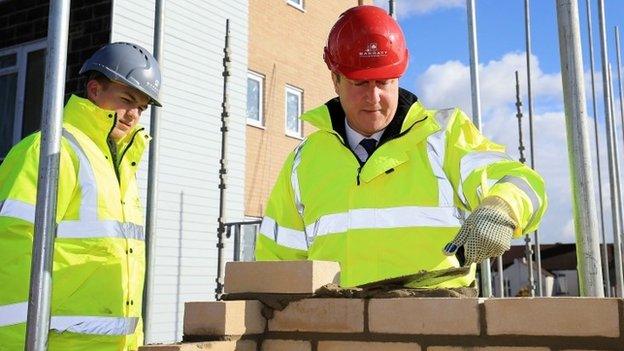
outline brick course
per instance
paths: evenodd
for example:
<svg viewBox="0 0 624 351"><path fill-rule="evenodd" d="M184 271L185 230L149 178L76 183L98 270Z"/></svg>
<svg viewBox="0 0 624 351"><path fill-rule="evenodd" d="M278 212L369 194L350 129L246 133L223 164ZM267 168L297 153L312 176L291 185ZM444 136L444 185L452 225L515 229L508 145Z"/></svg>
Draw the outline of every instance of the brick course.
<svg viewBox="0 0 624 351"><path fill-rule="evenodd" d="M186 337L193 336L216 336L229 335L260 334L264 331L266 323L265 319L261 315L262 304L257 301L214 301L210 302L188 302L185 304L184 325L184 334Z"/></svg>
<svg viewBox="0 0 624 351"><path fill-rule="evenodd" d="M420 345L416 343L406 343L384 342L364 342L342 341L320 341L318 347L318 351L377 351L381 350L388 351L420 351L421 349Z"/></svg>
<svg viewBox="0 0 624 351"><path fill-rule="evenodd" d="M352 333L360 333L364 331L364 300L352 299L328 298L330 299L306 299L290 303L283 311L275 311L273 319L269 320L269 331L288 331L311 332Z"/></svg>

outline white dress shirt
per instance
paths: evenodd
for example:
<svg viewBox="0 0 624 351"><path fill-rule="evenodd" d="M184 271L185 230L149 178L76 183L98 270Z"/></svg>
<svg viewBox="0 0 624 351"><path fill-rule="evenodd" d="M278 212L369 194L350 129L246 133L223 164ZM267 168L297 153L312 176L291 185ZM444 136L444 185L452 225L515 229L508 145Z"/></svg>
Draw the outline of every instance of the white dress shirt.
<svg viewBox="0 0 624 351"><path fill-rule="evenodd" d="M359 133L351 128L346 118L345 119L345 127L347 138L348 144L351 149L357 156L362 162L367 162L368 154L364 147L360 144L361 140L367 138L371 138L375 139L378 143L385 129L379 131L375 133L369 137L364 136Z"/></svg>

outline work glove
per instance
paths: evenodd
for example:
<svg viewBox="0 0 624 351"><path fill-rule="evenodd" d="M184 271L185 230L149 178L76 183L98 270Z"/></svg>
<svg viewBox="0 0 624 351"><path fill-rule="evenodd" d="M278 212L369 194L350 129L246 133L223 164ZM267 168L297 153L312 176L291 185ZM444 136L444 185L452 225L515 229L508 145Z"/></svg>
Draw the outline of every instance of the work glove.
<svg viewBox="0 0 624 351"><path fill-rule="evenodd" d="M512 209L501 197L491 196L484 199L474 212L470 214L454 239L444 247L444 253L449 256L454 255L461 246L464 246L465 265L469 265L473 263L478 263L488 258L499 256L509 249L514 229L518 226L518 222L514 219Z"/></svg>

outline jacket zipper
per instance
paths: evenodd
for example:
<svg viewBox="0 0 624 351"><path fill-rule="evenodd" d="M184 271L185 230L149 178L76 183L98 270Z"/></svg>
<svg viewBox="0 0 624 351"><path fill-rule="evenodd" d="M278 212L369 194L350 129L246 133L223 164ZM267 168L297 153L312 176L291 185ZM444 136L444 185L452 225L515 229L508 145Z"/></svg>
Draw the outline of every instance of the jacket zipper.
<svg viewBox="0 0 624 351"><path fill-rule="evenodd" d="M124 150L122 153L120 158L119 159L119 163L120 165L124 157L127 152L131 147L138 133L144 130L146 128L141 128L134 132L134 133L128 145Z"/></svg>
<svg viewBox="0 0 624 351"><path fill-rule="evenodd" d="M106 139L106 143L109 148L109 153L110 153L114 171L119 185L120 183L120 177L119 172L116 165L117 163L117 153L116 146L114 145L110 135L115 127L116 126L117 118L117 113L115 113L114 116L113 124L107 135ZM115 148L115 150L112 149Z"/></svg>

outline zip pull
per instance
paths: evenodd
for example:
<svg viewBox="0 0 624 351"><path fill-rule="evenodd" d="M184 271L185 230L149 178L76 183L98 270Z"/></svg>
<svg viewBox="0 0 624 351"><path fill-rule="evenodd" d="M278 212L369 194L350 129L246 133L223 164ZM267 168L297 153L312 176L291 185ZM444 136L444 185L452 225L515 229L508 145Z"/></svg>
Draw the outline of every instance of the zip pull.
<svg viewBox="0 0 624 351"><path fill-rule="evenodd" d="M359 187L360 183L360 172L362 167L358 167L356 181L357 179L357 184Z"/></svg>

